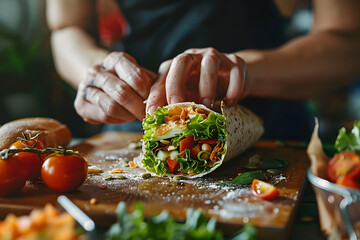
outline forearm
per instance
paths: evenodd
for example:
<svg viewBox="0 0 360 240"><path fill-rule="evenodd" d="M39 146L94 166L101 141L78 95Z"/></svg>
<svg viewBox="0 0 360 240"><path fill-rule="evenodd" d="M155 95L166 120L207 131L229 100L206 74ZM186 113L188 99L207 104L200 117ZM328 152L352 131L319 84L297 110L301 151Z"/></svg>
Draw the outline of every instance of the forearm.
<svg viewBox="0 0 360 240"><path fill-rule="evenodd" d="M333 90L347 84L355 78L360 75L360 39L360 35L349 34L337 32L324 31L322 32L312 33L306 36L298 38L290 42L279 48L265 51L257 50L251 50L241 51L237 53L247 63L249 75L249 95L256 96L289 99L305 99L315 97L319 95Z"/></svg>
<svg viewBox="0 0 360 240"><path fill-rule="evenodd" d="M52 51L56 68L59 75L66 81L76 89L81 80L85 79L88 69L97 64L101 64L102 60L110 53L107 50L100 48L89 34L80 27L70 26L54 31L53 32L51 38Z"/></svg>

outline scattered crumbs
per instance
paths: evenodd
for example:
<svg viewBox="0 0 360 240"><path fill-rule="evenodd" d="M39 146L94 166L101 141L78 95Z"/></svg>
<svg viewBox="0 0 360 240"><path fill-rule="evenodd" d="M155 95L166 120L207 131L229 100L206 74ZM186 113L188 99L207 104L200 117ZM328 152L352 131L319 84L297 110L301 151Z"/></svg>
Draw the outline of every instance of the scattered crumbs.
<svg viewBox="0 0 360 240"><path fill-rule="evenodd" d="M109 173L113 174L118 173L122 173L125 171L122 169L118 168L116 169L115 169L109 172Z"/></svg>
<svg viewBox="0 0 360 240"><path fill-rule="evenodd" d="M98 174L103 172L103 170L94 165L92 165L88 167L88 174Z"/></svg>
<svg viewBox="0 0 360 240"><path fill-rule="evenodd" d="M95 198L91 198L90 200L90 204L93 205L97 204L98 200Z"/></svg>
<svg viewBox="0 0 360 240"><path fill-rule="evenodd" d="M287 178L281 174L277 176L274 176L273 180L273 184L275 184L279 183L279 182L284 180L285 182L287 179Z"/></svg>
<svg viewBox="0 0 360 240"><path fill-rule="evenodd" d="M103 190L107 189L107 186L106 185L102 185L101 184L100 189Z"/></svg>
<svg viewBox="0 0 360 240"><path fill-rule="evenodd" d="M135 165L134 161L129 161L129 166L132 168L137 168L136 163Z"/></svg>

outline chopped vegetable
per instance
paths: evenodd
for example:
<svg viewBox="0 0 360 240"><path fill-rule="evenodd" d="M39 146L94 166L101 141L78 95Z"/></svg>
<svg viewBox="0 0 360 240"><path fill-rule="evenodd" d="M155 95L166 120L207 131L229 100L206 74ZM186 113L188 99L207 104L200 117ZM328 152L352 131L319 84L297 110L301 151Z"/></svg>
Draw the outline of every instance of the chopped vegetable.
<svg viewBox="0 0 360 240"><path fill-rule="evenodd" d="M125 171L122 169L119 168L115 169L109 172L112 174L118 173L122 173Z"/></svg>
<svg viewBox="0 0 360 240"><path fill-rule="evenodd" d="M178 165L178 161L177 163L176 159L171 159L171 157L168 157L166 160L168 166L171 173L173 173L175 169Z"/></svg>
<svg viewBox="0 0 360 240"><path fill-rule="evenodd" d="M332 182L336 182L338 178L344 175L348 174L353 171L358 171L354 174L359 176L356 177L360 177L360 162L359 155L353 152L343 152L334 156L329 162L327 168L327 174L329 178Z"/></svg>
<svg viewBox="0 0 360 240"><path fill-rule="evenodd" d="M133 162L135 161L130 161L129 164L130 168L137 168L137 165Z"/></svg>
<svg viewBox="0 0 360 240"><path fill-rule="evenodd" d="M194 146L196 142L195 143L194 136L190 135L192 136L189 136L180 141L179 147L179 151L181 152L185 150L185 149L189 149Z"/></svg>
<svg viewBox="0 0 360 240"><path fill-rule="evenodd" d="M254 179L251 186L251 190L253 195L262 199L266 200L270 200L278 196L279 194L279 193L278 189L274 186L270 184L265 182L258 179Z"/></svg>

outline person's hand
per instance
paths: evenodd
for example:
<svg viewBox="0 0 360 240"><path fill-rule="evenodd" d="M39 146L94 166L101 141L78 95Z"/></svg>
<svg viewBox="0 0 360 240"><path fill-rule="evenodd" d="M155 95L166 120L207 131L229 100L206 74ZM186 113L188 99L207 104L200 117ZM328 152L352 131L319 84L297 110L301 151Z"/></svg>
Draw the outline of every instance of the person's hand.
<svg viewBox="0 0 360 240"><path fill-rule="evenodd" d="M225 100L226 105L231 106L235 104L241 98L247 96L248 86L248 79L246 65L241 58L234 54L229 54L221 53L212 48L206 48L204 49L192 49L188 50L171 60L166 61L159 67L159 77L151 88L146 107L147 112L151 114L155 111L157 107L163 106L167 103L172 104L185 101L192 101L203 104L212 109L215 100L221 99Z"/></svg>
<svg viewBox="0 0 360 240"><path fill-rule="evenodd" d="M144 101L148 96L150 88L157 75L154 73L138 65L134 58L127 54L122 52L111 52L104 60L102 66L98 65L89 69L87 76L79 85L77 94L74 105L77 112L85 121L95 124L105 123L110 124L119 124L137 119L142 120L145 115L145 106Z"/></svg>

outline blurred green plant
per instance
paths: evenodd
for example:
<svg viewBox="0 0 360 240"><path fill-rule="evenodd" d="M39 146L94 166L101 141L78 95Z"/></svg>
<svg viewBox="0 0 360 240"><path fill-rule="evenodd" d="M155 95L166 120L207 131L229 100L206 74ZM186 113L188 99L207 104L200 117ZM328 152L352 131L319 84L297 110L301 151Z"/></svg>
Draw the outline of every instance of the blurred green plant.
<svg viewBox="0 0 360 240"><path fill-rule="evenodd" d="M29 41L25 40L21 33L14 33L0 25L0 39L7 44L4 49L0 50L0 78L10 83L5 83L6 89L0 88L9 92L23 90L29 90L28 85L32 86L39 81L39 75L41 75L41 68L43 57L42 52L42 42L41 37L38 36ZM18 83L25 84L23 85L18 85ZM34 80L36 81L29 81Z"/></svg>
<svg viewBox="0 0 360 240"><path fill-rule="evenodd" d="M152 240L150 239L164 240L218 240L228 239L235 240L256 240L258 232L256 228L251 224L246 224L244 227L229 238L224 238L222 232L216 229L216 220L213 218L208 218L201 210L189 209L187 211L186 221L182 223L177 222L174 217L172 217L168 211L164 210L158 215L152 215L146 218L144 214L144 205L140 202L135 203L133 213L128 213L125 202L120 202L117 207L116 213L117 215L117 222L112 225L106 234L106 240Z"/></svg>

